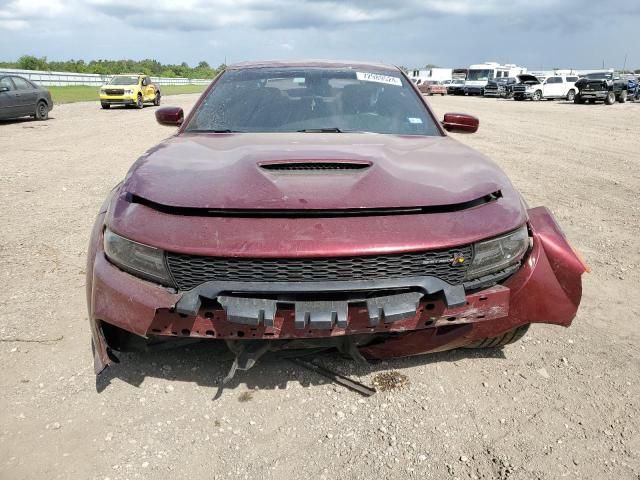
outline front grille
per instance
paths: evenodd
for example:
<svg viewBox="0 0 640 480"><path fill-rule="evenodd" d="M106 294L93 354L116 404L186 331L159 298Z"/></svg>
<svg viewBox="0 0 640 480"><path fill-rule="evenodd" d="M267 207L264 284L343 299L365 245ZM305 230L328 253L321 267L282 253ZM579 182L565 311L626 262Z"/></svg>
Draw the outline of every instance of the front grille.
<svg viewBox="0 0 640 480"><path fill-rule="evenodd" d="M189 290L207 281L262 282L303 282L376 280L422 276L433 276L455 285L463 282L467 267L471 263L472 253L471 245L453 249L414 253L387 255L323 258L291 258L269 259L214 257L190 255L168 252L167 259L169 269L180 290ZM466 261L462 264L453 265L453 259L462 256Z"/></svg>
<svg viewBox="0 0 640 480"><path fill-rule="evenodd" d="M123 95L124 93L124 89L105 89L105 93L109 95Z"/></svg>
<svg viewBox="0 0 640 480"><path fill-rule="evenodd" d="M513 89L513 91L521 92L525 92L526 91L526 87L522 86L514 86Z"/></svg>

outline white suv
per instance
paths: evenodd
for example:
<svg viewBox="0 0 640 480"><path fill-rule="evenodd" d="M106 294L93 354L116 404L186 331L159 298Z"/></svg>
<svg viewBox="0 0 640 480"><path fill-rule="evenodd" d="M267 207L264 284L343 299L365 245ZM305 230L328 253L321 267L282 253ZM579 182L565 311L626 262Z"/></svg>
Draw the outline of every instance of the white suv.
<svg viewBox="0 0 640 480"><path fill-rule="evenodd" d="M576 76L570 76L556 75L541 79L529 74L523 74L516 77L519 83L513 86L513 96L515 100L521 100L530 99L534 101L538 101L544 99L565 99L572 102L578 90L574 84L579 78Z"/></svg>

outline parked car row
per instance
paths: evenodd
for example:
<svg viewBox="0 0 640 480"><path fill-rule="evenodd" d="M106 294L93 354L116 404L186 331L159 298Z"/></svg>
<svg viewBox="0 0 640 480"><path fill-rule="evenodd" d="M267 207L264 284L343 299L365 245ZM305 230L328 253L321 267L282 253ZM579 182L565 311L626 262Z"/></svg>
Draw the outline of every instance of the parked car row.
<svg viewBox="0 0 640 480"><path fill-rule="evenodd" d="M608 105L618 102L635 101L640 100L640 88L638 79L631 75L620 75L610 72L597 72L580 77L573 75L554 75L547 77L538 77L531 74L522 74L512 78L500 78L489 81L483 92L483 97L504 98L512 98L517 101L529 100L536 101L552 99L562 99L579 104L590 103L601 101ZM459 84L450 89L450 93L461 95L466 94L463 84Z"/></svg>

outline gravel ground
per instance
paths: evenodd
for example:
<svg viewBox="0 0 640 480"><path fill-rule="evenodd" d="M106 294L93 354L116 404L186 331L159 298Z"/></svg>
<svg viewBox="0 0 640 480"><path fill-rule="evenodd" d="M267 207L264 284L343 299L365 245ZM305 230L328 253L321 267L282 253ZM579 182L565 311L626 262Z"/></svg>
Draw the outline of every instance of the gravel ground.
<svg viewBox="0 0 640 480"><path fill-rule="evenodd" d="M408 377L403 387L365 399L282 359L268 358L250 372L241 373L218 401L212 401L218 382L230 364L205 345L143 355L129 355L96 382L92 369L84 289L85 250L94 216L109 189L118 182L138 155L173 131L153 122L154 109L101 111L95 102L57 106L49 122L0 122L0 362L0 479L273 478L327 478L640 479L640 357L639 340L640 173L640 104L579 106L562 102L520 102L454 97L429 99L439 116L448 111L465 111L481 118L481 130L475 135L457 137L491 156L504 168L531 205L548 205L594 271L584 277L584 302L571 329L536 324L522 341L497 351L454 351L362 367L336 357L324 358L324 364L369 384L381 373L396 371ZM191 108L195 94L165 98L165 103Z"/></svg>

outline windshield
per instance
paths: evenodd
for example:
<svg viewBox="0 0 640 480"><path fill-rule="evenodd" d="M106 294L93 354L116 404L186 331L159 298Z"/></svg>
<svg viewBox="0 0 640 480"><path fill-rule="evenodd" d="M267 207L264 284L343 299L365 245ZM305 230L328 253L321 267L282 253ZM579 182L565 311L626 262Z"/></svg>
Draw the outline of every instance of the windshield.
<svg viewBox="0 0 640 480"><path fill-rule="evenodd" d="M136 76L115 76L117 77L113 77L109 83L111 85L134 85L138 83L138 77Z"/></svg>
<svg viewBox="0 0 640 480"><path fill-rule="evenodd" d="M399 73L358 71L352 69L290 68L252 68L241 70L227 70L220 78L200 105L187 126L185 131L232 132L365 132L406 135L441 135L433 119L413 88Z"/></svg>
<svg viewBox="0 0 640 480"><path fill-rule="evenodd" d="M586 75L586 78L591 79L611 79L613 74L604 72L599 72L601 73L591 73Z"/></svg>
<svg viewBox="0 0 640 480"><path fill-rule="evenodd" d="M494 71L490 69L483 69L479 70L469 70L467 80L476 81L485 81L491 79L493 79L494 75Z"/></svg>

